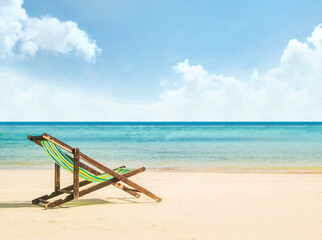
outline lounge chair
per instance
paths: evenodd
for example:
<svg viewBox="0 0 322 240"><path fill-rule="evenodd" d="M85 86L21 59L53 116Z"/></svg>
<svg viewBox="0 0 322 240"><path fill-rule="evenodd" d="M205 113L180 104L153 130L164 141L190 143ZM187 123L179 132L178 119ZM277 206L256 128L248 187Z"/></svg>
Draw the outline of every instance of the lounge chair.
<svg viewBox="0 0 322 240"><path fill-rule="evenodd" d="M159 203L162 199L130 180L128 178L146 170L144 167L136 169L128 169L122 166L113 170L105 166L79 151L79 148L74 148L45 133L40 136L35 136L29 135L28 139L43 147L49 156L55 163L55 191L48 195L45 195L32 200L32 204L44 204L45 208L51 208L62 204L80 197L109 185L113 185L118 188L139 199L141 192ZM71 185L60 189L60 166L73 174L73 185ZM63 198L49 202L49 200L63 194L69 194L64 198ZM80 161L81 159L93 166L103 171L103 173L96 170L92 167ZM94 182L98 183L82 190L79 188ZM133 188L130 188L118 182L122 182ZM73 157L64 152L66 151L73 154ZM83 178L84 180L80 182L79 177Z"/></svg>

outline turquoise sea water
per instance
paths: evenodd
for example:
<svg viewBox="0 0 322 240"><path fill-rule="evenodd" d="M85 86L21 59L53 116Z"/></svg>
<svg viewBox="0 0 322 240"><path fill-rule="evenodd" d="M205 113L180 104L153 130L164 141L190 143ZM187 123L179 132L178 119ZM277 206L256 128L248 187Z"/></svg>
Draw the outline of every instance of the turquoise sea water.
<svg viewBox="0 0 322 240"><path fill-rule="evenodd" d="M279 170L322 171L322 122L298 123L257 123L237 122L221 123L201 122L175 123L95 123L91 122L73 123L34 123L30 122L6 123L1 122L0 127L0 169L16 168L21 169L26 169L48 168L53 166L53 162L47 156L43 149L27 139L28 134L36 136L45 132L74 147L79 147L82 152L111 167L115 167L125 164L130 167L146 166L151 169L212 170L236 171L241 170Z"/></svg>

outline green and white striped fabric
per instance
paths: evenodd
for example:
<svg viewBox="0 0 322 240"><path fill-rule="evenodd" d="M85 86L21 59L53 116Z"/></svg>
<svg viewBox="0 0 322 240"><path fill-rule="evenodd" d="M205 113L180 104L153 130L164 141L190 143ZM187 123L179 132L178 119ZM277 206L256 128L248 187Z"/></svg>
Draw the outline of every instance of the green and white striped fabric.
<svg viewBox="0 0 322 240"><path fill-rule="evenodd" d="M49 157L57 163L58 165L72 173L73 173L74 166L74 162L64 153L60 147L53 143L49 141L41 141L41 144L44 148ZM110 179L114 178L114 177L106 173L101 175L96 176L92 174L80 167L79 170L79 176L82 178L92 182L103 182ZM122 168L118 168L114 170L118 174L122 175L131 171L132 171L132 169Z"/></svg>

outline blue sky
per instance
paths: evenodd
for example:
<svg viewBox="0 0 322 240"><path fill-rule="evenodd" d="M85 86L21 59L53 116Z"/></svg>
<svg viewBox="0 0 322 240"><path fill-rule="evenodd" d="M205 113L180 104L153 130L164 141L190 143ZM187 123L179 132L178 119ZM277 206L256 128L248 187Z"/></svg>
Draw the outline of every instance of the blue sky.
<svg viewBox="0 0 322 240"><path fill-rule="evenodd" d="M44 107L33 104L31 96L27 106L18 103L17 99L25 96L4 97L0 100L13 103L11 112L5 107L0 108L2 120L180 120L320 120L321 115L312 110L308 119L303 115L295 113L301 110L295 107L301 105L306 108L321 104L321 98L309 99L297 90L293 94L294 99L303 98L303 105L292 101L274 113L273 101L277 98L268 99L272 94L267 92L267 79L276 77L281 85L287 83L288 87L279 96L281 103L296 85L301 85L303 92L308 86L304 83L289 82L294 76L284 74L286 63L281 67L281 59L291 39L304 44L322 21L322 1L155 1L48 1L25 0L22 5L20 0L0 1L0 8L11 2L16 4L12 14L20 7L26 12L27 17L22 17L16 21L22 23L20 38L9 51L1 56L0 69L8 79L17 78L16 73L27 86L42 86L50 88L54 85L56 97L75 88L88 99L99 96L96 101L116 104L113 106L103 106L92 113L88 108L93 109L93 103L83 102L78 107L93 115L93 119L83 118L80 110L63 117L53 115L48 118L41 115L46 111ZM57 19L61 27L69 20L78 25L71 29L84 31L87 35L75 38L69 48L59 49L54 44L64 40L51 38L50 46L42 40L31 39L37 46L37 51L31 54L19 50L30 32L34 32L33 28L40 30L39 24L49 19ZM233 89L217 92L217 89L225 89L229 77L236 79L235 88L240 83L248 85L236 91L245 91L245 95L236 98L230 95ZM203 84L201 78L210 84L205 89L189 94L189 77L185 73L196 70L200 75L196 76L194 89ZM262 92L266 94L261 106L250 105L249 101ZM242 110L235 114L232 110L222 113L239 102L243 102ZM9 84L9 80L1 86L11 86L10 91L18 92L14 83ZM33 113L29 115L19 113L19 108L28 108ZM77 39L87 42L86 47L79 49ZM0 38L5 39L7 30L0 29ZM285 113L285 109L290 109L290 115L285 114L279 118L279 113ZM96 52L91 55L85 48L93 48ZM279 68L283 74L273 74L275 68ZM254 76L254 71L261 76L258 82ZM136 109L135 114L129 114L128 108ZM110 114L95 114L106 109ZM74 100L66 100L66 105L72 105ZM48 102L48 106L57 107L54 102ZM263 114L269 109L273 111L271 115ZM171 105L170 101L179 106L172 109ZM322 70L318 69L315 76L320 76ZM208 88L213 89L213 93L205 93ZM160 115L156 115L153 109L159 109ZM280 88L275 86L273 92L279 92ZM313 78L304 73L303 78ZM310 62L303 64L303 70ZM180 88L185 93L180 96ZM321 87L319 82L314 88ZM292 57L299 54L292 52ZM82 95L74 98L83 99ZM38 91L33 87L30 91ZM117 111L111 108L122 109Z"/></svg>

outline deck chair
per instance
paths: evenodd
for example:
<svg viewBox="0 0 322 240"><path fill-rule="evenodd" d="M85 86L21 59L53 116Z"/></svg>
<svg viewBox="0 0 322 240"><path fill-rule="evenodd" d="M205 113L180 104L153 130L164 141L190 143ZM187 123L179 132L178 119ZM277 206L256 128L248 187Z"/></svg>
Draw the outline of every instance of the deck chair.
<svg viewBox="0 0 322 240"><path fill-rule="evenodd" d="M92 192L107 186L112 185L139 199L141 193L146 195L159 203L162 199L146 189L133 182L128 178L145 171L145 166L137 169L128 169L124 166L112 170L79 151L79 148L73 148L44 132L41 136L35 136L29 135L28 139L40 146L44 148L49 157L55 162L55 181L54 190L51 194L42 196L32 200L32 204L43 204L46 209L54 207L73 200ZM62 188L60 186L60 168L62 167L73 174L73 185ZM49 200L63 194L69 194L64 198L59 199L50 202ZM91 183L96 183L96 184L82 190L80 188ZM121 182L131 187L130 188L120 183ZM80 177L84 179L83 181L79 181ZM94 167L102 171L94 170ZM72 156L68 155L68 153L74 154ZM86 162L87 163L81 162L81 160Z"/></svg>

